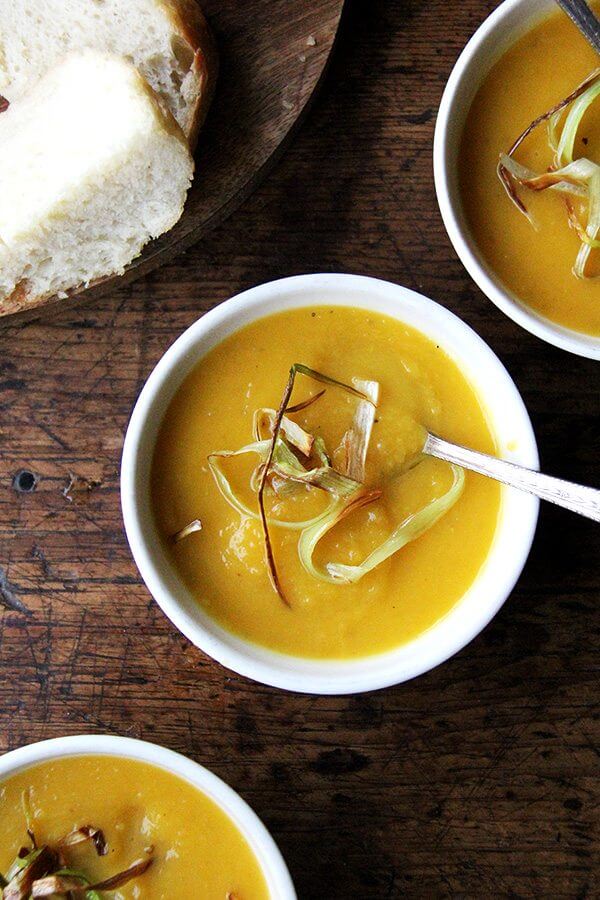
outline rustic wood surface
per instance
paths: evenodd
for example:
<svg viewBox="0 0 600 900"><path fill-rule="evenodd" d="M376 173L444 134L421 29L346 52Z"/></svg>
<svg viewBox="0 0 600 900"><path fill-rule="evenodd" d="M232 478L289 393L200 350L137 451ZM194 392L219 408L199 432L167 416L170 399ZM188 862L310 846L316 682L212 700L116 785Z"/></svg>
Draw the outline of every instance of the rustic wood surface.
<svg viewBox="0 0 600 900"><path fill-rule="evenodd" d="M0 624L0 750L65 733L112 732L156 741L199 760L224 778L248 800L274 833L303 898L496 897L599 897L598 866L599 752L598 651L600 530L591 523L554 508L544 508L531 558L513 595L485 632L452 660L410 684L354 698L315 698L285 694L232 676L199 652L175 631L140 582L122 531L117 477L123 434L135 398L156 361L176 336L205 310L247 286L283 275L313 271L355 271L388 278L426 293L458 313L489 342L517 381L533 418L546 471L598 486L600 396L597 364L558 351L520 330L485 299L466 275L448 243L436 205L431 172L431 147L436 108L453 62L470 34L495 4L489 0L348 0L329 73L315 106L282 162L241 210L186 254L151 275L49 322L12 327L0 334L0 594L4 608Z"/></svg>
<svg viewBox="0 0 600 900"><path fill-rule="evenodd" d="M49 308L75 307L83 297L93 299L110 292L114 286L148 273L189 246L221 222L252 192L276 161L307 112L314 94L321 81L335 38L344 0L201 0L201 5L210 23L219 51L219 72L215 95L195 152L196 174L181 219L173 229L147 245L143 252L128 268L124 276L105 279L87 289L74 290L66 302L55 297L48 298L34 309L19 310L19 304L0 307L0 325L11 320L28 321L39 316L43 308L47 319Z"/></svg>

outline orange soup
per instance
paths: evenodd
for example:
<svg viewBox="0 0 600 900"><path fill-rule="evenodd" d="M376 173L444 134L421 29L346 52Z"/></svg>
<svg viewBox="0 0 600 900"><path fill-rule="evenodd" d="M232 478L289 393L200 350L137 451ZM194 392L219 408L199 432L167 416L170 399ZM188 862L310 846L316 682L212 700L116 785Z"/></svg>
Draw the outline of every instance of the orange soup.
<svg viewBox="0 0 600 900"><path fill-rule="evenodd" d="M533 221L533 226L510 200L496 173L500 152L506 153L516 139L530 123L569 95L598 65L597 56L565 14L557 12L542 21L519 40L497 61L478 90L469 113L463 135L459 161L462 201L471 232L484 259L494 273L517 298L550 320L574 330L592 335L600 335L600 282L592 277L576 277L573 271L581 244L580 235L570 226L567 208L568 196L554 189L534 190L519 187L518 192ZM531 133L513 155L517 162L538 174L557 164L545 121ZM600 162L600 105L594 101L583 117L576 134L573 157ZM593 276L599 273L598 251L594 250L586 271ZM564 110L559 129L564 123L569 107ZM582 209L582 226L586 224L586 213ZM576 207L579 201L570 197Z"/></svg>
<svg viewBox="0 0 600 900"><path fill-rule="evenodd" d="M30 767L0 783L0 870L5 880L21 847L31 848L32 836L25 831L28 826L40 851L60 857L53 871L83 874L91 885L120 874L137 861L145 871L108 893L100 891L100 895L130 900L141 897L156 900L176 897L209 900L267 900L269 894L262 871L250 847L231 819L209 798L187 782L162 769L145 763L120 757L87 755L62 758ZM82 840L81 828L95 830L95 840Z"/></svg>
<svg viewBox="0 0 600 900"><path fill-rule="evenodd" d="M296 656L336 659L366 656L395 648L429 628L456 604L476 578L494 540L501 490L494 482L421 456L424 428L492 454L496 446L484 411L472 386L440 346L395 319L358 309L317 307L288 311L257 321L235 333L201 359L175 395L161 425L153 460L151 487L156 522L175 569L201 605L222 626L252 642ZM299 481L287 478L282 459L266 484L264 495L273 555L282 596L274 589L266 560L264 536L259 516L257 487L267 459L246 448L256 440L257 411L263 410L262 448L269 446L274 430L273 414L279 406L292 363L300 363L348 386L376 382L379 393L363 472L346 477L356 446L354 426L361 410L369 416L369 401L338 386L298 373L288 411L289 422L280 449ZM308 459L300 449L303 434L315 443ZM280 520L309 523L306 528L280 527ZM211 456L214 452L244 449L244 454ZM393 533L399 550L389 553Z"/></svg>

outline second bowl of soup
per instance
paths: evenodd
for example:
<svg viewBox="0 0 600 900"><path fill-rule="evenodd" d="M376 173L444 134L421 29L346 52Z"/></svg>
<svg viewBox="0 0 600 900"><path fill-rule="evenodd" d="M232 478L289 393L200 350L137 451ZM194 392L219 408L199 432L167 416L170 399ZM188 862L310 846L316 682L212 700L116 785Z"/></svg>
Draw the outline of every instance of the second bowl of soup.
<svg viewBox="0 0 600 900"><path fill-rule="evenodd" d="M475 33L458 60L444 92L436 125L434 156L436 190L444 222L456 250L471 275L489 298L516 322L550 343L584 356L600 359L600 88L597 57L572 22L549 0L505 0Z"/></svg>
<svg viewBox="0 0 600 900"><path fill-rule="evenodd" d="M471 330L443 308L399 286L355 276L305 276L260 286L218 307L189 329L164 356L142 392L128 430L122 466L122 498L126 528L134 556L148 587L176 625L207 653L241 673L286 688L319 692L364 690L403 680L441 661L477 634L508 595L529 551L537 514L537 501L504 490L494 482L421 455L426 430L483 451L534 466L538 461L530 424L516 389L498 360Z"/></svg>

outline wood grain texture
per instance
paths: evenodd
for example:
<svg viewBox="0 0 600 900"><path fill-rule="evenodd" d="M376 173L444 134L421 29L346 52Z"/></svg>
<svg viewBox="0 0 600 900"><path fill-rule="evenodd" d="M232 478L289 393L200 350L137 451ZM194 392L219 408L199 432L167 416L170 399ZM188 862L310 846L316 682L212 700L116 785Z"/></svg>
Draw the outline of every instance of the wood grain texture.
<svg viewBox="0 0 600 900"><path fill-rule="evenodd" d="M226 218L253 190L280 156L291 136L307 112L313 96L321 81L335 38L344 0L201 0L201 5L214 33L219 53L219 73L215 95L195 152L196 172L182 217L174 228L149 244L122 276L103 279L86 289L75 289L66 301L53 297L20 312L21 301L0 306L0 325L13 320L29 321L43 313L47 320L50 310L74 307L83 301L90 301L154 269L192 244Z"/></svg>
<svg viewBox="0 0 600 900"><path fill-rule="evenodd" d="M204 311L239 290L275 277L309 271L354 271L388 278L428 294L459 314L489 342L513 375L532 414L546 471L598 486L600 396L597 364L555 350L519 329L486 300L466 275L445 236L434 195L430 160L435 112L452 64L470 34L495 4L490 1L349 0L328 78L311 114L279 167L237 214L182 257L153 274L51 322L9 328L0 335L0 591L5 607L0 622L0 749L67 733L107 731L153 740L190 755L228 780L260 813L284 852L302 900L420 897L598 897L599 717L598 686L600 529L559 509L544 508L530 561L513 595L483 634L449 662L414 682L354 699L289 696L230 675L190 645L171 626L140 582L124 538L119 507L118 472L124 428L141 385L166 347ZM30 494L15 490L12 480L24 469L38 480ZM71 474L79 477L68 495L64 493Z"/></svg>

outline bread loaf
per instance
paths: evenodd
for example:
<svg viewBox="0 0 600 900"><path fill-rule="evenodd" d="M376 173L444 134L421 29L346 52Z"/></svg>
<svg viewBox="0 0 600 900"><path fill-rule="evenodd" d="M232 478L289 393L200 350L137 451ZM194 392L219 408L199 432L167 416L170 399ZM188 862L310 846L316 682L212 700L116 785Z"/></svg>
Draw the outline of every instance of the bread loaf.
<svg viewBox="0 0 600 900"><path fill-rule="evenodd" d="M134 66L121 58L90 50L67 57L0 114L0 303L3 313L33 306L44 298L122 271L149 239L170 229L180 217L193 173L193 160L183 131Z"/></svg>

